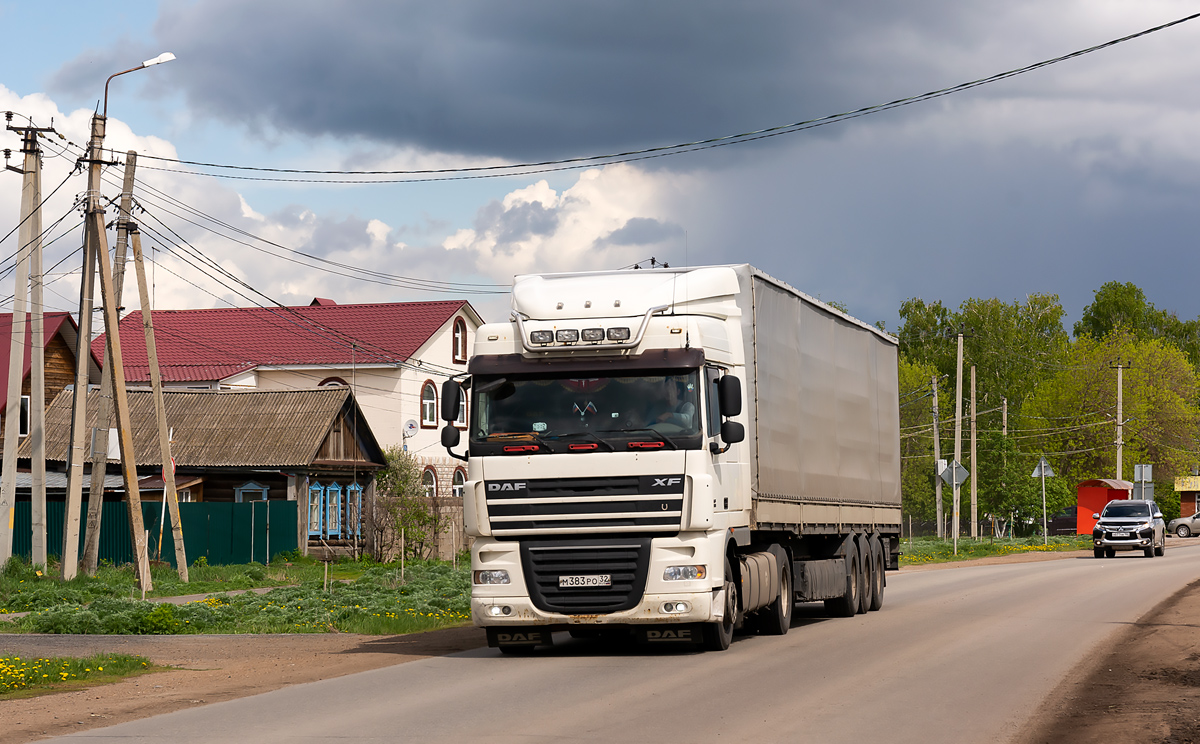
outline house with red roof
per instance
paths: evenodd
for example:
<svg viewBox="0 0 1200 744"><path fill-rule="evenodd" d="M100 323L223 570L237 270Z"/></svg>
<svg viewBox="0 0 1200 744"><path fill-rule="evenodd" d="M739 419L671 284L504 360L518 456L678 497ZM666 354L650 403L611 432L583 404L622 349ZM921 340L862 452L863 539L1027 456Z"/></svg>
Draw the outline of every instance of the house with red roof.
<svg viewBox="0 0 1200 744"><path fill-rule="evenodd" d="M463 463L447 458L440 444L440 386L447 377L465 372L475 333L483 319L465 300L344 305L319 297L307 306L152 311L158 361L165 389L226 390L298 390L330 385L349 385L381 448L402 445L424 464L423 482L429 496L459 497L466 475ZM140 311L126 315L119 324L125 375L130 386L151 384ZM93 352L102 356L105 340L103 335L93 341ZM466 429L465 404L458 423Z"/></svg>
<svg viewBox="0 0 1200 744"><path fill-rule="evenodd" d="M46 312L44 316L45 402L46 406L66 387L74 384L76 359L75 352L78 336L77 325L69 312ZM2 313L0 317L0 432L4 431L5 402L3 398L8 388L8 375L13 325L13 313ZM25 436L28 423L27 413L31 386L32 346L31 320L26 316L25 340L22 369L22 417L21 436ZM94 352L89 362L89 383L98 384L100 380L100 365L102 357L97 357Z"/></svg>

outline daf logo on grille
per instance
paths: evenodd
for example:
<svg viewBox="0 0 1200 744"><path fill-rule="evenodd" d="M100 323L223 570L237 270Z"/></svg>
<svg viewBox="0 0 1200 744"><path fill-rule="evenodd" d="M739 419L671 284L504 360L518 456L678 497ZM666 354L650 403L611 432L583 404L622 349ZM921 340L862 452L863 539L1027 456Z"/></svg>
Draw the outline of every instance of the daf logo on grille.
<svg viewBox="0 0 1200 744"><path fill-rule="evenodd" d="M490 492L519 491L528 490L526 482L496 482L487 484L487 490Z"/></svg>
<svg viewBox="0 0 1200 744"><path fill-rule="evenodd" d="M654 488L664 488L679 485L683 480L679 477L668 477L664 478L654 478Z"/></svg>

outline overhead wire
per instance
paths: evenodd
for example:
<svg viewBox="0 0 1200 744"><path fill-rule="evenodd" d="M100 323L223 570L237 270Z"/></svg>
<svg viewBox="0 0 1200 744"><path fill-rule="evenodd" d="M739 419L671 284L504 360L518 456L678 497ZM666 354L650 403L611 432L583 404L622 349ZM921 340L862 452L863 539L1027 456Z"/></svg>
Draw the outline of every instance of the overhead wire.
<svg viewBox="0 0 1200 744"><path fill-rule="evenodd" d="M738 133L685 142L597 155L506 164L429 169L376 170L372 171L277 168L197 161L149 155L144 157L156 160L200 167L266 173L282 173L302 175L383 175L434 176L430 178L375 180L368 181L253 177L174 170L180 173L245 180L339 183L388 183L497 177L582 168L643 160L750 142L793 133L915 104L994 83L1089 54L1170 28L1200 17L1199 12L1181 18L1076 51L952 86L830 115Z"/></svg>

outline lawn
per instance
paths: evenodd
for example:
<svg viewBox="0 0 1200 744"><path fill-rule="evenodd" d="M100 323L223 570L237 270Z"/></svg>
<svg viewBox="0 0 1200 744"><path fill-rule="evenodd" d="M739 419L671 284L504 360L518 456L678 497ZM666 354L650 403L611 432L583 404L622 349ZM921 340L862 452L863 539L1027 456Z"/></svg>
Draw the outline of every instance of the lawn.
<svg viewBox="0 0 1200 744"><path fill-rule="evenodd" d="M958 561L1028 552L1049 552L1091 550L1092 542L1091 535L1051 537L1045 545L1042 537L1020 538L982 538L977 540L959 537L957 555L955 555L953 540L930 537L918 537L912 540L905 539L900 542L900 566L907 566Z"/></svg>
<svg viewBox="0 0 1200 744"><path fill-rule="evenodd" d="M95 577L79 577L67 583L40 574L28 565L14 559L0 578L0 612L30 612L27 616L0 625L0 632L107 634L293 633L344 632L375 634L399 634L460 624L469 620L469 570L438 561L409 562L402 575L399 565L377 565L361 562L331 565L331 579L326 585L323 565L314 563L202 567L192 568L193 583L181 584L169 569L154 574L157 596L210 593L214 596L180 605L141 601L130 567L101 569ZM277 587L264 594L248 593L229 595L228 590L254 587Z"/></svg>
<svg viewBox="0 0 1200 744"><path fill-rule="evenodd" d="M0 700L17 698L42 692L49 688L63 688L70 689L87 686L96 683L113 681L155 670L147 658L119 654L98 654L87 658L42 658L32 659L15 656L0 656Z"/></svg>

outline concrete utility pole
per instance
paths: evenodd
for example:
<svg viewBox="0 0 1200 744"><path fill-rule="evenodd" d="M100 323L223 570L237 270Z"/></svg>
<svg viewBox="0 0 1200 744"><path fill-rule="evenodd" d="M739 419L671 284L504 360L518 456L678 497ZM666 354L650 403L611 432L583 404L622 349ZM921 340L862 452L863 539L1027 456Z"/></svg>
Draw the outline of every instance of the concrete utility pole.
<svg viewBox="0 0 1200 744"><path fill-rule="evenodd" d="M167 425L161 375L158 363L150 303L140 239L140 233L136 224L130 223L129 228L132 238L132 245L147 355L156 415L160 450L163 466L164 491L163 497L170 512L177 570L182 582L189 582L188 567L178 503L173 461L170 446L170 431ZM137 157L131 150L127 155L132 160ZM161 549L161 525L159 543ZM268 548L268 562L270 557Z"/></svg>
<svg viewBox="0 0 1200 744"><path fill-rule="evenodd" d="M932 376L931 381L933 400L933 425L934 457L935 465L940 459L939 414L938 399L938 376ZM944 537L944 512L942 500L942 480L939 473L934 479L935 487L935 494L937 527L936 534L939 539Z"/></svg>
<svg viewBox="0 0 1200 744"><path fill-rule="evenodd" d="M1123 369L1131 367L1131 364L1122 365L1119 360L1116 365L1117 375L1117 397L1116 420L1116 480L1122 480L1123 465L1122 461L1123 455Z"/></svg>
<svg viewBox="0 0 1200 744"><path fill-rule="evenodd" d="M974 364L970 368L971 391L970 400L970 411L971 481L970 491L971 495L971 538L979 539L977 497L977 476L978 472L977 451L976 389L976 368Z"/></svg>
<svg viewBox="0 0 1200 744"><path fill-rule="evenodd" d="M23 174L21 198L21 220L18 232L19 245L16 264L5 415L2 466L0 477L0 568L12 557L17 461L17 449L19 445L24 354L26 341L26 303L32 253L35 246L40 250L41 243L40 150L37 138L40 132L54 130L32 127L13 127L10 122L6 128L23 134L23 167L17 170ZM41 517L43 531L41 565L46 563L44 544L44 520L45 498L43 457L41 502L34 495L35 519ZM30 428L32 433L33 398L40 393L33 386L31 390ZM40 401L44 405L44 383ZM35 564L38 555L36 549L33 554ZM40 305L40 283L38 299ZM31 362L36 361L31 354Z"/></svg>
<svg viewBox="0 0 1200 744"><path fill-rule="evenodd" d="M963 369L963 334L961 330L957 337L957 364L956 387L955 430L955 462L962 464L962 440L961 431L962 427ZM957 544L960 528L961 488L956 479L953 488L953 522L954 550L957 555Z"/></svg>
<svg viewBox="0 0 1200 744"><path fill-rule="evenodd" d="M98 565L103 506L104 481L108 457L108 431L112 424L112 401L113 393L111 376L106 374L102 378L98 397L97 414L91 437L91 468L87 516L82 561L82 570L87 576L95 575ZM129 223L136 166L136 155L131 153L126 162L117 226L114 266L115 303L120 307L122 300L124 273L128 242L127 227ZM107 371L112 363L112 333L106 336L103 367Z"/></svg>

